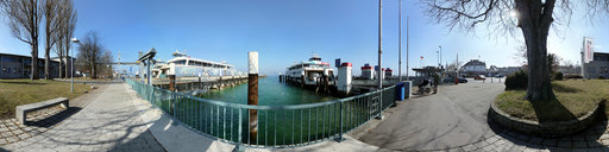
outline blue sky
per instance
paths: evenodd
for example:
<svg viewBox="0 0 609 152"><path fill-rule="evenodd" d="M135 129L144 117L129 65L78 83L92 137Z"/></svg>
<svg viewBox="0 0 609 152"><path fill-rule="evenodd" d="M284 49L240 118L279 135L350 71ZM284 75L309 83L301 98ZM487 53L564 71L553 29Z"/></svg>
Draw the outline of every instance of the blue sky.
<svg viewBox="0 0 609 152"><path fill-rule="evenodd" d="M136 61L138 51L146 51L154 47L159 52L158 57L163 60L168 60L176 49L183 50L191 56L214 61L226 61L242 71L247 71L247 51L260 51L260 73L265 74L275 74L285 71L286 67L297 61L305 60L314 53L320 55L324 60L333 64L335 57L354 64L354 74L360 73L359 67L366 63L377 63L377 7L378 1L374 0L256 0L189 1L135 0L106 0L102 1L76 0L75 5L78 12L78 20L75 36L81 38L90 30L98 33L106 49L112 51L115 57L120 53L122 61ZM460 29L448 30L445 25L437 24L424 13L423 5L417 0L404 1L403 56L403 72L406 68L406 16L410 16L410 68L422 65L436 64L438 45L442 46L443 62L454 62L457 51L460 61L479 58L489 65L507 66L518 65L520 61L515 58L516 49L519 45L520 32L516 32L516 37L505 37L501 34L489 33L484 27L467 32ZM555 52L566 61L573 63L580 63L579 53L584 35L594 38L596 50L605 52L609 51L609 28L609 20L602 20L605 16L589 20L582 17L582 9L577 9L569 25L553 31L548 44L549 52ZM398 0L383 0L383 65L397 70L398 50ZM29 46L17 40L11 35L4 17L0 26L0 52L29 55ZM41 35L40 50L43 46L44 35ZM425 57L421 63L420 56Z"/></svg>

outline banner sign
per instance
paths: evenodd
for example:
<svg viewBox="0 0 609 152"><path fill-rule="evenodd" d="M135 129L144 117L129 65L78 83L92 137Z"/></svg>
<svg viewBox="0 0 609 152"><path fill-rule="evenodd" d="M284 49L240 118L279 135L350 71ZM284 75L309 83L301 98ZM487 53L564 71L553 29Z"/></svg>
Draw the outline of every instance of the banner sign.
<svg viewBox="0 0 609 152"><path fill-rule="evenodd" d="M593 59L593 54L594 52L592 46L592 39L584 37L583 54L583 59L584 63L588 63L592 61Z"/></svg>

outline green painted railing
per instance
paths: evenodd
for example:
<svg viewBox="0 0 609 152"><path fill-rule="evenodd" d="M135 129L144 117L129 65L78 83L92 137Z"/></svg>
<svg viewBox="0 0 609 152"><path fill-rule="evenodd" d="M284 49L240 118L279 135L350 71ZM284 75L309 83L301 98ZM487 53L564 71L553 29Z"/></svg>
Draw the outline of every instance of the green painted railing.
<svg viewBox="0 0 609 152"><path fill-rule="evenodd" d="M274 106L268 105L249 105L225 102L206 99L155 87L129 79L126 82L142 97L191 129L204 135L234 144L259 147L281 147L306 145L332 139L342 140L342 135L354 129L379 116L383 110L391 106L395 100L395 86L385 88L381 91L378 90L363 94L331 101L307 104ZM249 119L248 110L258 110L258 132L256 137L250 137L249 128Z"/></svg>

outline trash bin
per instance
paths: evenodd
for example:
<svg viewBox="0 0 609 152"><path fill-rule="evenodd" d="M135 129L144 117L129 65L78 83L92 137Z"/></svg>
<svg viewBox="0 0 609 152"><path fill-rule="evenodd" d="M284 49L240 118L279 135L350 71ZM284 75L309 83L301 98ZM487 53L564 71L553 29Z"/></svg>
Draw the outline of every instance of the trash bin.
<svg viewBox="0 0 609 152"><path fill-rule="evenodd" d="M400 82L396 84L396 88L395 89L396 93L395 100L402 101L405 99L405 90L404 88L405 84L404 82Z"/></svg>
<svg viewBox="0 0 609 152"><path fill-rule="evenodd" d="M409 99L412 95L411 90L412 92L412 81L405 81L404 84L405 82L404 87L404 93L405 99Z"/></svg>

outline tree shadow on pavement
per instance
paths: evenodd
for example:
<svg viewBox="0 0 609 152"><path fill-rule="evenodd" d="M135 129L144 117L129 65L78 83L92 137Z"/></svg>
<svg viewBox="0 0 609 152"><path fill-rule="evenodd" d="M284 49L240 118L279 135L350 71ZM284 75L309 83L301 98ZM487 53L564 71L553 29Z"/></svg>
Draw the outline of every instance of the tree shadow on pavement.
<svg viewBox="0 0 609 152"><path fill-rule="evenodd" d="M35 118L32 120L28 120L26 123L26 124L31 126L42 127L47 128L55 125L59 123L73 115L80 111L83 108L77 107L69 107L68 109L52 115L52 116L45 118Z"/></svg>

